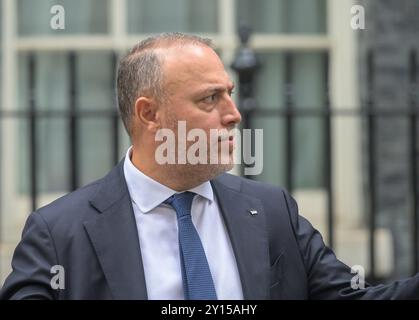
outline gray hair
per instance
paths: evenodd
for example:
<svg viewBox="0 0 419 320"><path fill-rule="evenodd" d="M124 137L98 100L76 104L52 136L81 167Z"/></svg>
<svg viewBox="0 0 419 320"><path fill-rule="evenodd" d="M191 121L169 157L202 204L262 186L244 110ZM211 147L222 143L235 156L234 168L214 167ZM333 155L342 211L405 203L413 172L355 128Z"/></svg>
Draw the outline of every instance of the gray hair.
<svg viewBox="0 0 419 320"><path fill-rule="evenodd" d="M148 95L155 97L160 103L166 99L166 93L163 87L163 80L164 76L162 68L162 56L156 53L155 49L164 48L168 48L176 46L189 44L205 46L213 48L212 40L204 38L198 36L179 33L163 33L158 35L145 39L133 47L125 57L120 61L117 73L117 95L119 112L125 127L129 135L132 136L132 129L131 120L134 113L134 104L138 97Z"/></svg>

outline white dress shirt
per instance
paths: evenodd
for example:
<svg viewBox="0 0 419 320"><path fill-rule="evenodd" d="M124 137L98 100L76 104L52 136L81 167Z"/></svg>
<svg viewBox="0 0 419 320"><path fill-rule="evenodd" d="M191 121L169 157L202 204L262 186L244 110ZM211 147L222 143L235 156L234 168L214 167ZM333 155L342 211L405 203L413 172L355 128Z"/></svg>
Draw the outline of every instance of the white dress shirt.
<svg viewBox="0 0 419 320"><path fill-rule="evenodd" d="M160 299L175 300L184 299L181 267L178 242L178 231L176 213L172 207L162 203L176 192L145 175L131 163L131 148L128 149L124 162L124 173L133 206L138 232L148 297L151 300ZM194 198L191 211L192 219L202 242L214 283L218 299L223 300L229 299L236 300L243 300L243 293L234 253L229 238L218 204L209 181L189 190L197 194Z"/></svg>

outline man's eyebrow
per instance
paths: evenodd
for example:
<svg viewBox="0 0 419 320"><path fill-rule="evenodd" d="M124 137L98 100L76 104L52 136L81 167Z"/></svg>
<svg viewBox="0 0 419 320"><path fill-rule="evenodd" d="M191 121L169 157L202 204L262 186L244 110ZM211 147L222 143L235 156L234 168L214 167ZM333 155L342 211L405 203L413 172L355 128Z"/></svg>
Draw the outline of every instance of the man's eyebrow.
<svg viewBox="0 0 419 320"><path fill-rule="evenodd" d="M199 90L199 94L212 93L222 92L227 91L231 91L234 89L235 85L234 83L230 83L227 87L220 85L209 86L201 90Z"/></svg>

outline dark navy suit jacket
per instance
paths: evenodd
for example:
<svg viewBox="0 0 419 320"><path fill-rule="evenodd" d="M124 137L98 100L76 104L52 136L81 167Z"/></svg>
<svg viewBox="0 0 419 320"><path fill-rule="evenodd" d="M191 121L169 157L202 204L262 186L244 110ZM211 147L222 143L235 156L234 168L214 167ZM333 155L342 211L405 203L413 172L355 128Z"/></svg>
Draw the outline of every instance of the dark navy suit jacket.
<svg viewBox="0 0 419 320"><path fill-rule="evenodd" d="M147 293L137 229L129 194L123 172L123 160L104 178L71 193L38 210L30 215L24 228L22 238L15 251L12 263L13 271L6 280L0 294L1 299L147 299ZM245 299L402 299L419 298L419 275L389 285L371 286L361 290L352 290L350 268L338 260L330 249L326 247L320 234L299 214L295 201L282 189L261 183L226 174L222 174L211 182L220 206L233 248L237 263ZM51 280L55 274L50 271L53 265L64 266L64 289L52 289ZM249 210L256 210L257 214L251 215Z"/></svg>

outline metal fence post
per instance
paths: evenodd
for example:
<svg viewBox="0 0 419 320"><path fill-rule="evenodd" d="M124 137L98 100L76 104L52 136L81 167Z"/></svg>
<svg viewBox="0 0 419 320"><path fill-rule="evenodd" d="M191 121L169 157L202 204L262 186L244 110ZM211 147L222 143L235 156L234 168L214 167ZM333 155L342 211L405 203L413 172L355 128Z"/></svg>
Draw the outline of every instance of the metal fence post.
<svg viewBox="0 0 419 320"><path fill-rule="evenodd" d="M77 111L78 113L77 98L77 76L76 72L77 62L76 52L70 52L68 56L69 78L69 98L70 96L69 105L69 110L70 114L69 121L69 137L70 169L70 186L71 190L75 190L79 185L78 146L78 132L77 123L78 118Z"/></svg>
<svg viewBox="0 0 419 320"><path fill-rule="evenodd" d="M368 53L367 62L368 93L367 112L367 127L368 161L368 174L369 204L368 212L369 216L369 253L370 273L370 277L373 281L376 277L375 268L375 231L376 223L375 219L376 211L376 190L375 186L376 176L375 168L376 162L375 119L374 108L374 95L375 91L374 84L374 57L373 52L371 49Z"/></svg>
<svg viewBox="0 0 419 320"><path fill-rule="evenodd" d="M292 193L294 188L293 178L294 148L293 140L294 134L294 102L293 79L292 72L294 60L292 55L293 54L289 52L285 54L285 112L286 112L285 116L286 124L285 122L286 148L285 154L286 160L286 174L285 172L286 180L286 187L289 192Z"/></svg>
<svg viewBox="0 0 419 320"><path fill-rule="evenodd" d="M28 67L29 109L28 117L29 123L28 139L29 145L29 157L30 161L29 165L30 175L30 183L31 205L32 211L35 211L37 209L38 183L37 160L37 153L38 149L37 144L37 135L36 94L36 60L35 53L31 52L28 57Z"/></svg>
<svg viewBox="0 0 419 320"><path fill-rule="evenodd" d="M326 87L325 94L325 106L324 110L325 130L324 134L325 152L325 187L327 191L327 220L328 240L328 244L331 249L334 245L334 208L333 185L333 145L332 122L332 117L329 93L329 55L327 51L324 56L324 73Z"/></svg>
<svg viewBox="0 0 419 320"><path fill-rule="evenodd" d="M111 97L113 107L112 120L112 130L113 162L116 165L119 161L119 130L120 122L119 115L117 109L117 102L115 98L116 75L116 71L118 56L116 52L111 53L111 68L112 72L111 83L111 87L112 99Z"/></svg>
<svg viewBox="0 0 419 320"><path fill-rule="evenodd" d="M251 117L257 106L256 100L254 96L254 78L260 66L259 62L254 51L247 45L251 34L251 30L249 27L242 25L239 29L239 36L241 41L241 45L237 52L231 67L238 75L239 81L239 108L241 112L243 121L242 122L243 129L251 129ZM243 143L243 149L253 147L253 142L249 146L245 146ZM242 174L248 178L252 178L249 175ZM247 164L241 166L244 173L244 168ZM249 152L253 151L250 148Z"/></svg>
<svg viewBox="0 0 419 320"><path fill-rule="evenodd" d="M418 177L419 173L417 169L417 123L418 119L417 114L417 94L418 90L417 87L418 83L417 74L417 52L413 49L410 53L409 61L410 79L410 95L409 99L410 109L409 119L410 125L410 183L411 194L410 197L411 201L412 219L412 260L412 268L413 274L419 273L418 266L418 237L419 239L418 230L419 223L418 214Z"/></svg>

